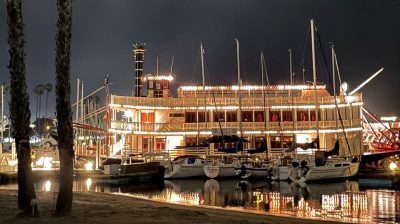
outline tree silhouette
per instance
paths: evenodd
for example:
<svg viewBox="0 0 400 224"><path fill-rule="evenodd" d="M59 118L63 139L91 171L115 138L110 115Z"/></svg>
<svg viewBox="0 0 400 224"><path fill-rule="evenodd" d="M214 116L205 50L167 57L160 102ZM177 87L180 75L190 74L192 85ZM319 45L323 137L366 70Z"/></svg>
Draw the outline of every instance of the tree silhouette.
<svg viewBox="0 0 400 224"><path fill-rule="evenodd" d="M70 52L71 38L72 16L72 4L71 0L57 0L58 18L57 22L56 45L56 101L58 144L60 159L60 181L55 213L56 216L63 216L71 214L73 195L72 196L73 177L73 161L74 157L73 142L73 137L72 116L70 96L71 91L70 84Z"/></svg>
<svg viewBox="0 0 400 224"><path fill-rule="evenodd" d="M53 89L53 85L50 83L48 83L44 85L44 91L46 91L46 106L45 104L46 108L46 119L48 114L48 112L47 114L48 108L48 97L49 91L50 93Z"/></svg>
<svg viewBox="0 0 400 224"><path fill-rule="evenodd" d="M22 14L21 10L22 6L21 0L7 0L7 13L8 35L8 40L10 60L9 59L10 85L11 86L10 93L11 97L10 102L10 113L11 123L13 127L12 135L15 140L18 160L18 208L22 211L21 215L38 215L36 199L32 177L31 158L31 151L29 141L29 127L31 114L29 108L29 97L27 93L26 79L25 74L26 73L25 66L24 40Z"/></svg>

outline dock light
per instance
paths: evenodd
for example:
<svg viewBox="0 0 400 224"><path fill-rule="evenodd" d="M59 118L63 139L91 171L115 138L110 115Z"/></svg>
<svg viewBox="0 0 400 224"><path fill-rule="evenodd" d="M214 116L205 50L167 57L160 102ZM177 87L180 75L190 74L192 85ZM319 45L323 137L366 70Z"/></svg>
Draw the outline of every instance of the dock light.
<svg viewBox="0 0 400 224"><path fill-rule="evenodd" d="M91 162L89 162L85 164L85 169L86 171L90 171L93 170L93 163Z"/></svg>
<svg viewBox="0 0 400 224"><path fill-rule="evenodd" d="M390 170L394 171L395 170L397 169L397 164L395 162L391 162L389 165Z"/></svg>

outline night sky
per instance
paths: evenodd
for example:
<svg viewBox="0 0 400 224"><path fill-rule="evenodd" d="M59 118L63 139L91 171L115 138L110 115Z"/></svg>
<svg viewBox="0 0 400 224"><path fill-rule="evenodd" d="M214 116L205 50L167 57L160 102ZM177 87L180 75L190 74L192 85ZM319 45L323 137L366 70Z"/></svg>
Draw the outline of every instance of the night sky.
<svg viewBox="0 0 400 224"><path fill-rule="evenodd" d="M137 1L131 0L74 0L73 8L72 53L71 66L72 100L76 99L76 78L84 79L86 93L91 92L101 86L107 74L109 74L112 93L131 95L133 87L134 67L132 44L136 42L145 42L147 49L144 66L146 74L156 72L156 58L159 57L159 70L162 74L169 73L172 57L174 57L173 73L175 74L174 89L181 84L200 84L199 43L202 42L205 48L207 82L214 84L236 84L236 51L234 37L240 40L242 76L244 84L260 84L259 54L262 49L265 55L271 84L289 84L289 62L288 49L292 48L293 52L295 79L296 83L302 82L303 57L306 71L306 80L312 81L311 68L310 43L306 41L310 18L314 18L330 68L330 50L328 42L332 41L335 43L342 79L348 82L351 90L356 87L383 66L384 72L362 89L364 96L365 106L373 112L386 115L400 115L399 92L400 74L400 1L392 0L359 1L337 0L333 1L323 0L204 0L200 1L156 0ZM32 90L35 85L42 83L55 83L55 48L56 0L23 0L23 11L25 27L27 81L31 100L31 114L35 115L36 98ZM0 82L9 82L6 22L6 1L0 1ZM321 50L318 54L318 80L329 85L327 72L323 63ZM53 90L49 98L49 111L54 112L55 98ZM44 110L44 97L41 104Z"/></svg>

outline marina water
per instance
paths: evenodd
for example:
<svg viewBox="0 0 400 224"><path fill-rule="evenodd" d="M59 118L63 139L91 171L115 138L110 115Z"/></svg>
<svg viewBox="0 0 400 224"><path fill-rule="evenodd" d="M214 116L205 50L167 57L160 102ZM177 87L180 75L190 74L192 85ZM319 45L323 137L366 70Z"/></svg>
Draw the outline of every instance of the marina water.
<svg viewBox="0 0 400 224"><path fill-rule="evenodd" d="M385 223L400 223L400 187L384 188L367 188L355 180L329 183L322 183L302 184L283 182L271 182L263 180L253 180L249 181L233 179L218 180L210 179L200 179L166 180L162 183L157 184L109 185L97 185L95 181L89 178L74 181L74 191L83 192L97 192L121 194L129 196L191 206L219 207L237 211L286 216L311 219L325 219L333 221ZM58 180L43 179L35 182L35 190L53 192L58 190ZM0 189L17 189L17 183L11 183L6 185L0 185Z"/></svg>

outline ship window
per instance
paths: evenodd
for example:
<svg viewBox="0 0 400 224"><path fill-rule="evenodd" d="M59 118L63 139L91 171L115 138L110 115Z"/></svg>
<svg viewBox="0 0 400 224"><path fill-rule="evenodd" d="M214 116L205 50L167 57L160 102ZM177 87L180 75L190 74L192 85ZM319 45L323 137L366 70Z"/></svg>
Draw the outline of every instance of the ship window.
<svg viewBox="0 0 400 224"><path fill-rule="evenodd" d="M252 111L243 111L242 114L242 121L245 122L252 122L253 120L252 113L253 115Z"/></svg>
<svg viewBox="0 0 400 224"><path fill-rule="evenodd" d="M261 147L263 143L264 139L264 137L255 137L254 140L254 144L256 145L253 145L257 148Z"/></svg>
<svg viewBox="0 0 400 224"><path fill-rule="evenodd" d="M207 138L205 137L199 137L198 140L198 145L199 145L206 142L207 140Z"/></svg>
<svg viewBox="0 0 400 224"><path fill-rule="evenodd" d="M256 111L254 112L255 114L255 121L258 122L264 122L264 112L262 111Z"/></svg>
<svg viewBox="0 0 400 224"><path fill-rule="evenodd" d="M292 117L292 111L283 111L282 113L283 117L283 121L292 121L293 120Z"/></svg>
<svg viewBox="0 0 400 224"><path fill-rule="evenodd" d="M161 87L160 83L156 83L156 89L159 89L157 90L161 89Z"/></svg>
<svg viewBox="0 0 400 224"><path fill-rule="evenodd" d="M225 119L224 112L214 112L214 117L213 117L215 122L224 122Z"/></svg>
<svg viewBox="0 0 400 224"><path fill-rule="evenodd" d="M147 123L151 122L153 123L155 119L154 118L154 112L146 113L148 112L142 112L141 115L141 123Z"/></svg>
<svg viewBox="0 0 400 224"><path fill-rule="evenodd" d="M195 138L197 137L186 137L186 141L184 142L186 142L186 146L196 146L197 139Z"/></svg>
<svg viewBox="0 0 400 224"><path fill-rule="evenodd" d="M142 152L148 152L149 146L149 138L143 138L142 149L143 147Z"/></svg>
<svg viewBox="0 0 400 224"><path fill-rule="evenodd" d="M162 98L163 96L163 91L161 90L155 90L154 93L154 97L157 98Z"/></svg>
<svg viewBox="0 0 400 224"><path fill-rule="evenodd" d="M228 111L226 112L227 122L237 122L237 112L235 111Z"/></svg>
<svg viewBox="0 0 400 224"><path fill-rule="evenodd" d="M149 89L153 89L153 80L149 80Z"/></svg>
<svg viewBox="0 0 400 224"><path fill-rule="evenodd" d="M185 112L185 122L188 123L196 123L197 121L196 116L196 112Z"/></svg>
<svg viewBox="0 0 400 224"><path fill-rule="evenodd" d="M198 112L198 122L205 122L205 112Z"/></svg>
<svg viewBox="0 0 400 224"><path fill-rule="evenodd" d="M279 122L280 120L280 111L270 111L270 121L273 122Z"/></svg>
<svg viewBox="0 0 400 224"><path fill-rule="evenodd" d="M297 121L306 121L310 120L308 118L308 111L297 111Z"/></svg>
<svg viewBox="0 0 400 224"><path fill-rule="evenodd" d="M335 164L335 167L341 167L343 165L341 164Z"/></svg>
<svg viewBox="0 0 400 224"><path fill-rule="evenodd" d="M168 80L162 80L162 83L163 89L168 89L169 88L169 84Z"/></svg>
<svg viewBox="0 0 400 224"><path fill-rule="evenodd" d="M349 164L343 164L343 166L349 166Z"/></svg>
<svg viewBox="0 0 400 224"><path fill-rule="evenodd" d="M165 145L166 139L164 138L156 138L156 151L159 152L165 150Z"/></svg>
<svg viewBox="0 0 400 224"><path fill-rule="evenodd" d="M281 148L281 138L278 136L271 136L271 148Z"/></svg>
<svg viewBox="0 0 400 224"><path fill-rule="evenodd" d="M315 110L311 110L313 111L310 111L310 116L311 120L310 118L311 121L316 121L316 115ZM318 110L318 119L320 122L321 118L321 112L322 111Z"/></svg>

